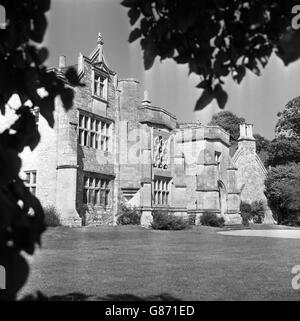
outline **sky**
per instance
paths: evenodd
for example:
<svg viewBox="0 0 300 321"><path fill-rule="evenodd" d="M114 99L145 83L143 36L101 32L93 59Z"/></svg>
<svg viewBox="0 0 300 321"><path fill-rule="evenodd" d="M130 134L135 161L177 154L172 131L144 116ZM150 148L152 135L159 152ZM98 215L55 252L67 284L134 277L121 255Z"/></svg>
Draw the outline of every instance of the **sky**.
<svg viewBox="0 0 300 321"><path fill-rule="evenodd" d="M117 72L119 78L135 78L140 81L142 92L147 88L152 105L164 108L176 116L179 121L191 121L200 120L203 124L207 124L214 113L221 111L214 102L201 111L194 112L195 103L201 94L201 90L196 88L200 78L193 74L188 76L188 65L178 65L170 59L161 62L157 57L154 65L150 71L144 71L141 48L139 40L129 45L128 38L131 30L127 14L127 9L120 5L121 0L52 0L51 10L48 14L48 28L43 44L48 47L50 54L46 64L50 67L58 66L59 55L66 55L68 66L77 63L77 58L80 52L85 55L89 55L96 46L97 34L101 31L104 41L104 54L111 69ZM247 122L254 125L253 133L259 133L269 139L274 138L274 130L277 119L277 113L282 110L289 100L300 95L300 60L286 67L274 54L260 77L255 76L249 70L240 86L233 82L230 78L226 79L226 84L225 88L229 95L228 101L225 109L231 111L240 117L244 117Z"/></svg>

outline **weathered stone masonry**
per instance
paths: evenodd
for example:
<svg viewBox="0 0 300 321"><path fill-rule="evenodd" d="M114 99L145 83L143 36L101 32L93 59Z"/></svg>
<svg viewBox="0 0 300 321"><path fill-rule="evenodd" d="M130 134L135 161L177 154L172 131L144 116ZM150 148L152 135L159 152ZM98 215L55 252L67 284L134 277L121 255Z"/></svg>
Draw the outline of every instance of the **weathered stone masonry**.
<svg viewBox="0 0 300 321"><path fill-rule="evenodd" d="M25 150L22 155L24 173L36 172L36 193L44 206L51 204L55 206L60 214L62 224L69 226L115 224L120 201L125 201L129 204L139 207L142 211L142 223L145 227L151 222L153 209L167 209L175 215L186 215L195 214L198 219L204 212L212 212L222 216L227 224L241 224L239 209L240 200L250 201L265 199L263 191L266 171L255 152L255 141L252 135L252 125L242 125L238 148L232 158L229 151L229 134L217 126L203 126L199 122L185 123L178 122L175 116L162 108L152 106L147 93L141 98L139 81L132 79L119 79L116 73L109 68L103 53L103 40L99 33L97 46L88 57L79 54L77 68L81 81L86 86L73 89L75 93L74 106L70 111L65 112L59 99L56 101L55 118L55 126L52 130L41 116L38 127L42 137L40 144L33 153ZM59 67L52 69L63 79L66 68L66 58L61 56Z"/></svg>

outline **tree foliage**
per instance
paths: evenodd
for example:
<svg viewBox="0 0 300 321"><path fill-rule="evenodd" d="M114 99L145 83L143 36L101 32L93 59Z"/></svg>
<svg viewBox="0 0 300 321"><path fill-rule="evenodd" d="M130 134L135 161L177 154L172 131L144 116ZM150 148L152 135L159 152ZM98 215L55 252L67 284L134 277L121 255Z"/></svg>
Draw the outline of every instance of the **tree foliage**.
<svg viewBox="0 0 300 321"><path fill-rule="evenodd" d="M300 186L300 164L291 163L286 165L280 165L271 169L268 173L267 178L265 182L265 193L268 199L269 204L274 213L277 215L278 223L293 224L300 225L300 200L299 196Z"/></svg>
<svg viewBox="0 0 300 321"><path fill-rule="evenodd" d="M6 111L6 107L12 95L16 94L20 97L21 105L16 111L18 118L12 126L0 134L0 264L6 268L7 274L7 290L1 299L15 299L16 293L25 282L28 274L29 268L25 260L20 254L22 250L29 254L33 254L36 246L41 244L41 235L45 228L43 209L38 199L32 195L19 177L19 173L21 166L21 161L18 155L27 145L33 150L37 145L40 138L33 113L34 107L39 107L40 112L52 127L54 123L53 113L54 109L54 99L59 95L66 109L72 106L73 91L62 79L58 78L54 72L48 72L44 64L48 54L48 49L39 45L43 40L47 26L46 13L50 7L50 0L0 0L0 4L6 9L6 28L0 30L0 110L3 116ZM79 84L73 69L66 75L71 85ZM39 94L40 87L47 91L47 95L42 98Z"/></svg>
<svg viewBox="0 0 300 321"><path fill-rule="evenodd" d="M271 208L276 216L279 223L293 225L300 225L300 200L299 196L300 186L300 131L299 123L300 119L300 108L299 110L300 96L287 103L282 113L278 114L279 119L275 127L276 138L268 144L267 150L268 152L268 158L267 163L273 167L268 173L265 183L265 193Z"/></svg>
<svg viewBox="0 0 300 321"><path fill-rule="evenodd" d="M256 149L257 153L259 153L263 151L267 151L268 147L270 143L270 141L261 135L257 133L252 136L255 138L256 142Z"/></svg>
<svg viewBox="0 0 300 321"><path fill-rule="evenodd" d="M274 0L263 1L257 0L207 0L203 1L195 0L123 0L122 5L129 9L128 14L130 23L133 29L129 37L130 43L141 38L141 44L144 54L144 63L145 69L150 69L156 57L161 59L172 58L176 63L189 65L189 72L201 76L197 87L203 89L202 93L196 104L195 109L200 110L210 103L215 98L220 108L224 108L228 97L223 87L225 78L230 75L239 85L245 76L247 69L258 76L267 63L273 51L286 65L298 59L300 55L300 32L291 29L292 7L298 4L295 0L278 1Z"/></svg>
<svg viewBox="0 0 300 321"><path fill-rule="evenodd" d="M292 138L279 137L270 142L270 143L267 150L268 150L268 157L267 164L271 166L274 166L287 164L291 162L296 162L296 163L300 162L300 143L298 139Z"/></svg>
<svg viewBox="0 0 300 321"><path fill-rule="evenodd" d="M283 112L278 113L278 117L279 117L275 130L275 134L278 136L294 137L299 139L300 137L300 97L296 97L287 103L283 111Z"/></svg>
<svg viewBox="0 0 300 321"><path fill-rule="evenodd" d="M245 119L243 117L239 117L234 114L230 111L222 111L218 113L213 115L211 120L208 125L216 125L221 127L229 133L231 141L235 141L239 138L240 132L240 124L241 124L245 123Z"/></svg>
<svg viewBox="0 0 300 321"><path fill-rule="evenodd" d="M259 157L265 166L267 166L270 164L268 163L269 157L269 147L270 141L264 137L257 133L252 136L255 138L256 142L256 151Z"/></svg>

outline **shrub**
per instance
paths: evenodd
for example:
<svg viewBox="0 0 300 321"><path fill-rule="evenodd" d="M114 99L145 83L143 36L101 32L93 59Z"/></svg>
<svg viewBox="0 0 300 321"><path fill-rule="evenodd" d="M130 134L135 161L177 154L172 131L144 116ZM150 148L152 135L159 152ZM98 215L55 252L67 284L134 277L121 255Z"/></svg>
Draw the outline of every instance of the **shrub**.
<svg viewBox="0 0 300 321"><path fill-rule="evenodd" d="M264 214L264 205L262 200L258 201L255 201L251 203L251 214L253 218L253 222L259 224L260 224L263 222Z"/></svg>
<svg viewBox="0 0 300 321"><path fill-rule="evenodd" d="M248 226L250 221L253 220L253 222L257 224L261 224L263 222L264 214L264 205L262 200L258 200L260 201L254 201L250 204L246 202L241 202L240 207L241 214L243 221L243 225Z"/></svg>
<svg viewBox="0 0 300 321"><path fill-rule="evenodd" d="M242 220L243 225L245 226L249 226L249 222L252 218L251 207L251 205L247 203L242 201L240 204L240 208Z"/></svg>
<svg viewBox="0 0 300 321"><path fill-rule="evenodd" d="M300 213L294 212L296 213L289 213L289 214L281 223L282 225L293 226L300 226L300 215L299 215Z"/></svg>
<svg viewBox="0 0 300 321"><path fill-rule="evenodd" d="M224 226L225 221L223 217L219 217L214 213L203 213L203 214L200 219L201 224L207 226L217 227L221 227Z"/></svg>
<svg viewBox="0 0 300 321"><path fill-rule="evenodd" d="M154 211L153 214L153 222L151 223L151 227L156 230L182 230L188 228L189 225L187 220L185 220L181 217L177 217L173 214L171 214L166 211Z"/></svg>
<svg viewBox="0 0 300 321"><path fill-rule="evenodd" d="M136 207L132 207L127 205L123 203L121 203L119 207L119 215L117 220L117 224L122 225L140 225L141 216L141 212Z"/></svg>
<svg viewBox="0 0 300 321"><path fill-rule="evenodd" d="M45 222L46 226L50 226L54 227L59 226L61 225L60 218L59 214L55 206L53 205L47 205L44 209L45 218Z"/></svg>

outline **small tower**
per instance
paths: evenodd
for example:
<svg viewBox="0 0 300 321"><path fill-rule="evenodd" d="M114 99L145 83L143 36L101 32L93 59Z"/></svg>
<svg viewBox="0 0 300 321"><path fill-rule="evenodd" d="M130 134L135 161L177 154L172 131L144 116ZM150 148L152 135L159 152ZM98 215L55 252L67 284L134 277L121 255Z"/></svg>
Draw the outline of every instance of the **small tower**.
<svg viewBox="0 0 300 321"><path fill-rule="evenodd" d="M255 154L256 152L256 142L254 137L253 136L253 125L251 124L247 124L243 123L245 124L240 124L240 135L238 139L238 147L240 148L244 148L248 149L248 151Z"/></svg>
<svg viewBox="0 0 300 321"><path fill-rule="evenodd" d="M102 62L103 58L103 45L104 43L103 38L101 33L98 33L97 41L98 49L99 49L98 54L98 62Z"/></svg>

